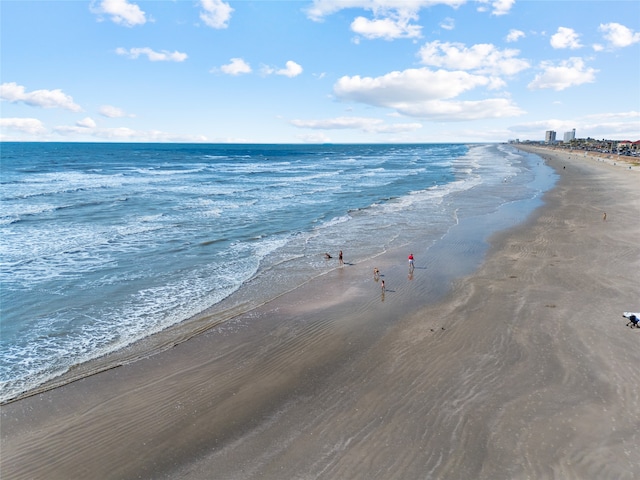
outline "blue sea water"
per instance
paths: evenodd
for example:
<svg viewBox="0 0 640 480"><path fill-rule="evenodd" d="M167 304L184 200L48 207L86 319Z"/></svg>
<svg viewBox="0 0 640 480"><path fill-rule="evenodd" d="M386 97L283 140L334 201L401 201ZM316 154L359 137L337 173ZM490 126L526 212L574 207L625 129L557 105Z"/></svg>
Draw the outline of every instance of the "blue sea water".
<svg viewBox="0 0 640 480"><path fill-rule="evenodd" d="M31 389L81 363L122 348L241 294L241 308L247 310L334 268L323 257L324 252L335 254L348 245L348 261L357 263L419 239L424 245L434 245L464 217L474 217L519 203L520 217L539 205L541 194L553 184L552 172L536 158L504 145L250 145L1 143L0 242L0 401L5 401Z"/></svg>

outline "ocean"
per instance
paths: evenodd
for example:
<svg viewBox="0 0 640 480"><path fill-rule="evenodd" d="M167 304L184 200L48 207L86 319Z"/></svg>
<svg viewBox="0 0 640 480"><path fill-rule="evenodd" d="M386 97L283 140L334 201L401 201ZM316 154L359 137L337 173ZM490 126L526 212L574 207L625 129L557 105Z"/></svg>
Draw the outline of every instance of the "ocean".
<svg viewBox="0 0 640 480"><path fill-rule="evenodd" d="M288 145L28 143L3 142L1 147L0 238L0 402L10 401L79 365L123 348L206 311L219 315L220 323L238 313L245 312L336 268L338 263L323 258L326 251L335 257L343 249L346 263L359 263L418 241L426 251L443 252L451 229L480 221L480 245L492 233L523 221L541 202L542 193L551 188L557 177L539 158L502 144ZM486 250L479 248L476 254L478 262Z"/></svg>

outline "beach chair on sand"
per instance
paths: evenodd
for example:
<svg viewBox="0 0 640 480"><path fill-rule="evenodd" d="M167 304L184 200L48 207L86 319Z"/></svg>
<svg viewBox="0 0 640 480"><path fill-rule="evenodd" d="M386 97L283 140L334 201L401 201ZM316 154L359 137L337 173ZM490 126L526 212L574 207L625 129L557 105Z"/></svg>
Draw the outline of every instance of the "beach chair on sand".
<svg viewBox="0 0 640 480"><path fill-rule="evenodd" d="M640 320L640 313L624 312L623 317L629 320L626 326L630 326L632 328L639 328L638 324Z"/></svg>

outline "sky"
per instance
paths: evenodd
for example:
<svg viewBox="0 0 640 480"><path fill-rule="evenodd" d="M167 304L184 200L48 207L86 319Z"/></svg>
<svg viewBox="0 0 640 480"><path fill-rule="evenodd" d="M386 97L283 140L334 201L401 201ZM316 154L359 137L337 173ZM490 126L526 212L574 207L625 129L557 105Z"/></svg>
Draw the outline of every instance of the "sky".
<svg viewBox="0 0 640 480"><path fill-rule="evenodd" d="M553 1L511 0L229 0L126 0L60 1L0 0L0 141L274 143L463 143L544 140L546 130L556 130L558 139L575 128L577 138L640 140L640 2L636 0Z"/></svg>

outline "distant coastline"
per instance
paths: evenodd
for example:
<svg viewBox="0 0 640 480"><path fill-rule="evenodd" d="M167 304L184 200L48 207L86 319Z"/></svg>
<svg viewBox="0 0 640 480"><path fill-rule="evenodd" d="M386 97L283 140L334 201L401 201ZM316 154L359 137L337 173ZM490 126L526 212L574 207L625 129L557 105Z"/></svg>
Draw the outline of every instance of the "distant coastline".
<svg viewBox="0 0 640 480"><path fill-rule="evenodd" d="M576 149L548 145L544 145L529 143L511 144L522 150L539 153L548 152L566 155L569 158L584 158L606 163L612 165L621 166L630 169L640 169L640 158L627 155L620 155L612 153L607 153L591 150L575 148Z"/></svg>

